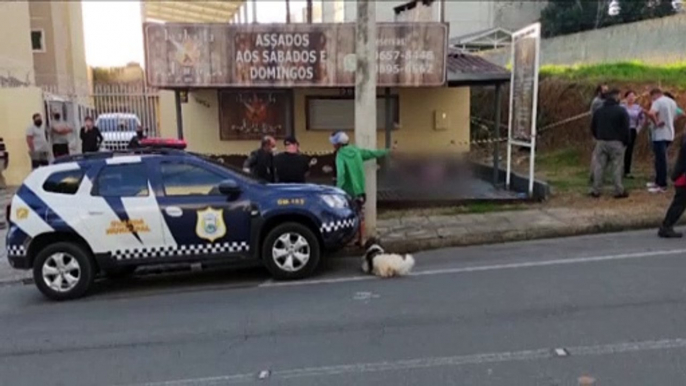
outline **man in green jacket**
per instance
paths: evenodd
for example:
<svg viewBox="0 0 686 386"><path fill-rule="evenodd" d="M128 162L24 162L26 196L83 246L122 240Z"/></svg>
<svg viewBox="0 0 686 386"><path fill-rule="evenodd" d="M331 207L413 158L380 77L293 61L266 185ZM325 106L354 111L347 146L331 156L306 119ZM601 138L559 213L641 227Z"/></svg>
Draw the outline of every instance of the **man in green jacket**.
<svg viewBox="0 0 686 386"><path fill-rule="evenodd" d="M345 132L337 131L330 136L330 141L334 147L335 151L335 165L336 185L352 197L357 204L361 220L359 244L363 244L364 227L363 216L364 213L363 206L366 200L365 187L365 180L364 161L386 157L391 151L387 149L375 150L361 149L353 145L349 145L349 138Z"/></svg>

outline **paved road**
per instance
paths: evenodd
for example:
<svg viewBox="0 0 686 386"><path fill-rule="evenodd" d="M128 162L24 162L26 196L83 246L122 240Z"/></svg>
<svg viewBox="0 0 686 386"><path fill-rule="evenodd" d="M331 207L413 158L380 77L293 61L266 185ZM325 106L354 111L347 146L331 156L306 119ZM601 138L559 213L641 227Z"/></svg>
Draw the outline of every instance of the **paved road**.
<svg viewBox="0 0 686 386"><path fill-rule="evenodd" d="M682 385L686 383L686 284L686 241L658 240L652 231L444 250L419 254L415 276L389 281L356 275L357 261L342 260L332 263L328 272L312 281L286 285L270 282L262 270L140 279L124 284L102 283L95 295L77 302L49 304L31 286L0 286L0 372L3 385L219 385L244 384L295 385L577 385L577 378L587 374L597 379L597 385Z"/></svg>

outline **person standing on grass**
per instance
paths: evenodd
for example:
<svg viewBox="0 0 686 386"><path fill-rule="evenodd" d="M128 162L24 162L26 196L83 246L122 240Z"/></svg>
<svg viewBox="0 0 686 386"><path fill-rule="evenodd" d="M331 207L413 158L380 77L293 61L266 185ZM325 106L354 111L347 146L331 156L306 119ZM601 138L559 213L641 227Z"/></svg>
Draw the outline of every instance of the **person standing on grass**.
<svg viewBox="0 0 686 386"><path fill-rule="evenodd" d="M96 152L99 151L101 143L103 142L103 137L98 128L99 127L94 126L93 117L87 116L84 121L84 125L80 131L80 137L82 144L82 153Z"/></svg>
<svg viewBox="0 0 686 386"><path fill-rule="evenodd" d="M683 234L674 230L674 227L683 214L686 209L686 136L682 140L677 160L674 166L671 178L674 182L675 192L674 196L663 221L658 231L658 236L664 238L681 238Z"/></svg>
<svg viewBox="0 0 686 386"><path fill-rule="evenodd" d="M600 197L600 192L603 180L603 173L607 165L611 165L615 193L614 198L627 198L628 194L622 184L624 154L630 138L630 119L626 110L619 105L620 94L619 90L613 89L607 93L604 105L594 113L591 130L596 143L593 154L593 185L590 195L595 198Z"/></svg>
<svg viewBox="0 0 686 386"><path fill-rule="evenodd" d="M599 84L595 90L595 96L591 103L590 110L591 115L591 119L593 118L593 114L600 108L603 106L605 99L605 95L608 91L608 87L607 84ZM592 186L593 182L593 159L591 165L591 173L589 177L589 182Z"/></svg>
<svg viewBox="0 0 686 386"><path fill-rule="evenodd" d="M675 120L676 121L685 116L685 114L684 110L680 107L679 107L677 103L676 117ZM665 92L664 95L669 98L676 102L676 98L671 93L667 92Z"/></svg>
<svg viewBox="0 0 686 386"><path fill-rule="evenodd" d="M364 205L366 201L366 193L364 163L366 161L385 157L390 153L390 149L374 150L362 149L350 144L348 135L342 131L336 131L330 137L330 141L336 152L335 164L336 176L336 185L353 198L357 206L358 211L362 220L362 226L360 226L360 233L358 242L362 245L364 244L364 232L363 221Z"/></svg>
<svg viewBox="0 0 686 386"><path fill-rule="evenodd" d="M605 99L605 95L608 91L608 87L607 84L599 84L596 88L595 92L595 96L591 103L590 112L593 113L603 106Z"/></svg>
<svg viewBox="0 0 686 386"><path fill-rule="evenodd" d="M630 128L630 133L629 142L626 149L624 159L624 178L629 179L634 179L631 174L632 158L635 142L637 138L637 135L643 123L644 116L643 109L640 105L636 103L636 93L632 90L625 92L625 103L621 105L628 113L630 120L629 124Z"/></svg>
<svg viewBox="0 0 686 386"><path fill-rule="evenodd" d="M667 186L667 176L668 170L667 151L675 136L674 123L677 116L677 107L676 102L663 94L662 90L657 88L652 90L650 94L653 101L650 109L647 114L653 125L652 136L652 141L654 156L655 178L654 182L650 182L646 185L651 193L662 193L666 192Z"/></svg>

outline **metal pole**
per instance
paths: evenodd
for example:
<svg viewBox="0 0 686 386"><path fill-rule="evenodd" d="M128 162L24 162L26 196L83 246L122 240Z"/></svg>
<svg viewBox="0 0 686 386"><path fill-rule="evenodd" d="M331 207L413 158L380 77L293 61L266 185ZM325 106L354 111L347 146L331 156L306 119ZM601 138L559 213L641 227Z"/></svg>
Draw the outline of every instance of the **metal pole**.
<svg viewBox="0 0 686 386"><path fill-rule="evenodd" d="M257 23L257 0L252 0L252 15L253 23Z"/></svg>
<svg viewBox="0 0 686 386"><path fill-rule="evenodd" d="M286 8L286 24L290 24L291 22L290 5L290 0L285 0Z"/></svg>
<svg viewBox="0 0 686 386"><path fill-rule="evenodd" d="M307 8L307 22L308 24L312 24L313 20L313 0L307 0L306 4Z"/></svg>
<svg viewBox="0 0 686 386"><path fill-rule="evenodd" d="M514 75L516 70L515 55L515 42L513 36L511 47L511 59L512 67L510 83L510 88L508 116L508 130L507 153L506 187L506 189L510 189L511 182L512 160L512 128L514 120L513 104L514 96Z"/></svg>
<svg viewBox="0 0 686 386"><path fill-rule="evenodd" d="M500 131L501 117L501 84L497 84L495 88L495 109L494 130L493 159L493 183L497 186L499 182L499 154Z"/></svg>
<svg viewBox="0 0 686 386"><path fill-rule="evenodd" d="M385 146L387 149L391 149L392 135L392 128L393 130L395 112L393 108L392 101L391 89L387 86L385 89Z"/></svg>
<svg viewBox="0 0 686 386"><path fill-rule="evenodd" d="M248 2L244 3L242 7L243 15L243 24L247 24L248 22L249 17L248 14Z"/></svg>
<svg viewBox="0 0 686 386"><path fill-rule="evenodd" d="M179 90L175 90L175 106L176 110L177 130L177 138L180 139L184 139L183 129L182 110L180 91Z"/></svg>
<svg viewBox="0 0 686 386"><path fill-rule="evenodd" d="M375 16L375 4L373 0L357 0L356 40L356 51L357 63L355 77L355 141L358 146L369 149L376 149L377 145L376 93L377 77L376 48L377 32ZM376 165L375 160L365 163L366 188L365 221L364 238L376 235L377 178Z"/></svg>
<svg viewBox="0 0 686 386"><path fill-rule="evenodd" d="M440 3L440 22L443 23L445 22L445 12L446 2L445 0L441 0Z"/></svg>

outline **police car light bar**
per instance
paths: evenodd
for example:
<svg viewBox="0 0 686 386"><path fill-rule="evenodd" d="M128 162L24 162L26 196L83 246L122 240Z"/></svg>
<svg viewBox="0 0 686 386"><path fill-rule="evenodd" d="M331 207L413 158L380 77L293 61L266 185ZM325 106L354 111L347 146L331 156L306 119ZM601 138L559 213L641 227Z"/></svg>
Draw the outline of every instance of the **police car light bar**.
<svg viewBox="0 0 686 386"><path fill-rule="evenodd" d="M178 149L182 150L186 148L187 144L185 140L179 139L157 138L148 138L140 140L140 145L144 147L157 148L163 148Z"/></svg>

